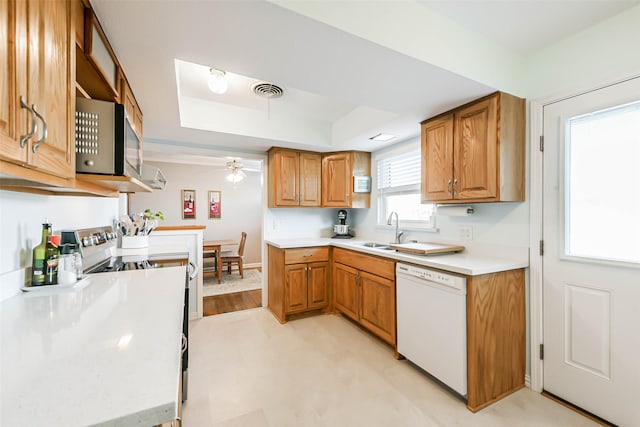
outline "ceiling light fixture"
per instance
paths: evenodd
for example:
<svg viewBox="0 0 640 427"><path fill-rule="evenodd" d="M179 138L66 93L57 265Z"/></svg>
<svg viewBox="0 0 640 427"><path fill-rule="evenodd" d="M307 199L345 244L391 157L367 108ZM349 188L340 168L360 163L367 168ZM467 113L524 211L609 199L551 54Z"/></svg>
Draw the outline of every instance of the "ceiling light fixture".
<svg viewBox="0 0 640 427"><path fill-rule="evenodd" d="M227 163L227 168L230 169L230 173L226 177L227 180L235 184L241 181L246 177L246 172L242 171L243 165L235 160Z"/></svg>
<svg viewBox="0 0 640 427"><path fill-rule="evenodd" d="M208 78L208 86L211 91L218 94L222 94L226 92L228 88L228 79L225 71L217 69L212 67Z"/></svg>
<svg viewBox="0 0 640 427"><path fill-rule="evenodd" d="M385 142L389 141L397 137L394 135L386 134L382 133L380 133L368 139L378 141Z"/></svg>

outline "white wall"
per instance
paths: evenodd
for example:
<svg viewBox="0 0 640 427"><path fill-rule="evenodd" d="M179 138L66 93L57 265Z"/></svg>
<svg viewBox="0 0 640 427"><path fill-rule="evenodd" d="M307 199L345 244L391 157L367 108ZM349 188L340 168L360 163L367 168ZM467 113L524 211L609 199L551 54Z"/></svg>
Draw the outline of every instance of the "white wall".
<svg viewBox="0 0 640 427"><path fill-rule="evenodd" d="M333 234L333 225L337 223L337 213L338 209L316 208L272 208L266 210L264 222L265 226L265 238L299 238L308 237L312 238L323 237L331 237ZM350 208L348 216L348 223L352 219L351 212L355 210Z"/></svg>
<svg viewBox="0 0 640 427"><path fill-rule="evenodd" d="M532 99L553 96L565 96L588 90L631 77L640 75L640 54L638 54L638 40L640 40L640 4L628 10L539 51L527 58L523 76L527 86L526 93L527 98Z"/></svg>
<svg viewBox="0 0 640 427"><path fill-rule="evenodd" d="M262 172L246 171L247 177L242 181L234 185L225 179L228 172L227 168L202 165L157 162L145 162L160 168L167 179L168 183L165 190L155 190L151 193L136 193L131 196L129 208L130 212L141 212L148 208L154 211L161 210L165 216L165 220L160 222L160 226L206 225L203 235L205 240L232 239L239 241L242 231L247 232L247 240L245 248L245 264L261 263L262 221ZM181 189L196 190L196 219L182 220L182 214ZM221 191L221 219L214 220L208 218L208 191Z"/></svg>
<svg viewBox="0 0 640 427"><path fill-rule="evenodd" d="M46 217L52 225L54 233L64 229L73 229L112 225L114 220L119 214L119 198L57 196L48 196L7 191L0 191L0 294L12 293L8 288L14 288L16 284L20 286L24 285L24 268L31 267L33 247L40 243L42 224Z"/></svg>
<svg viewBox="0 0 640 427"><path fill-rule="evenodd" d="M514 203L480 203L472 205L475 210L474 214L464 217L450 217L438 215L436 219L436 226L439 232L429 232L399 228L405 231L403 241L415 240L422 241L443 241L461 244L471 250L478 249L506 247L510 250L515 250L526 253L529 245L529 201ZM367 210L353 209L356 235L360 238L384 242L393 242L395 226L377 226L377 176L372 176L372 208ZM403 150L410 146L419 147L420 141L418 137L396 145L387 150L383 150L372 153L372 170L376 171L376 162L379 156L389 150ZM472 226L473 240L461 240L459 236L459 226ZM528 182L528 171L526 174Z"/></svg>

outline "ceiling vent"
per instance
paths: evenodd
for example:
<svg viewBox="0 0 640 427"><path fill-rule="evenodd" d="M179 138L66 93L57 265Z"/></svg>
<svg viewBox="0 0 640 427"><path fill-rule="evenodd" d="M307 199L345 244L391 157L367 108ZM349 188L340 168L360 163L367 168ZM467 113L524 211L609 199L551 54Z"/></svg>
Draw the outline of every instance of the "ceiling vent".
<svg viewBox="0 0 640 427"><path fill-rule="evenodd" d="M260 97L269 99L278 98L282 96L284 92L282 88L278 86L271 83L265 82L257 82L251 86L251 91Z"/></svg>

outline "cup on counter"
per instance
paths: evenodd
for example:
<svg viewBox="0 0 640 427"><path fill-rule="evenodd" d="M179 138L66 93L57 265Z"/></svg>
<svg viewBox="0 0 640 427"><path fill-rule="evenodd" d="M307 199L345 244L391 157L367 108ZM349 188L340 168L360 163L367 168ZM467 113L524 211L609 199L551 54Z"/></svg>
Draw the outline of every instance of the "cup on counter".
<svg viewBox="0 0 640 427"><path fill-rule="evenodd" d="M82 278L82 264L81 255L76 244L67 243L62 245L61 246L61 254L59 255L58 272L58 284L71 284Z"/></svg>
<svg viewBox="0 0 640 427"><path fill-rule="evenodd" d="M71 284L77 281L77 278L75 264L75 258L73 254L60 254L58 262L58 272L57 276L58 280L58 284L64 285L65 284Z"/></svg>

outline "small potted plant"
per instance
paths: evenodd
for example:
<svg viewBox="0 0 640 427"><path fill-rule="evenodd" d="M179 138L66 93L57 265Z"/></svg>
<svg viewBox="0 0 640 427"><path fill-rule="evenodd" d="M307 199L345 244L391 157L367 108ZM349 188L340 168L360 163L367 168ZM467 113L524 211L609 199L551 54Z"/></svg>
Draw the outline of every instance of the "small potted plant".
<svg viewBox="0 0 640 427"><path fill-rule="evenodd" d="M158 225L158 220L165 220L164 215L162 211L158 211L154 213L150 208L146 208L142 215L145 222L145 235L149 235L153 229L155 229Z"/></svg>

